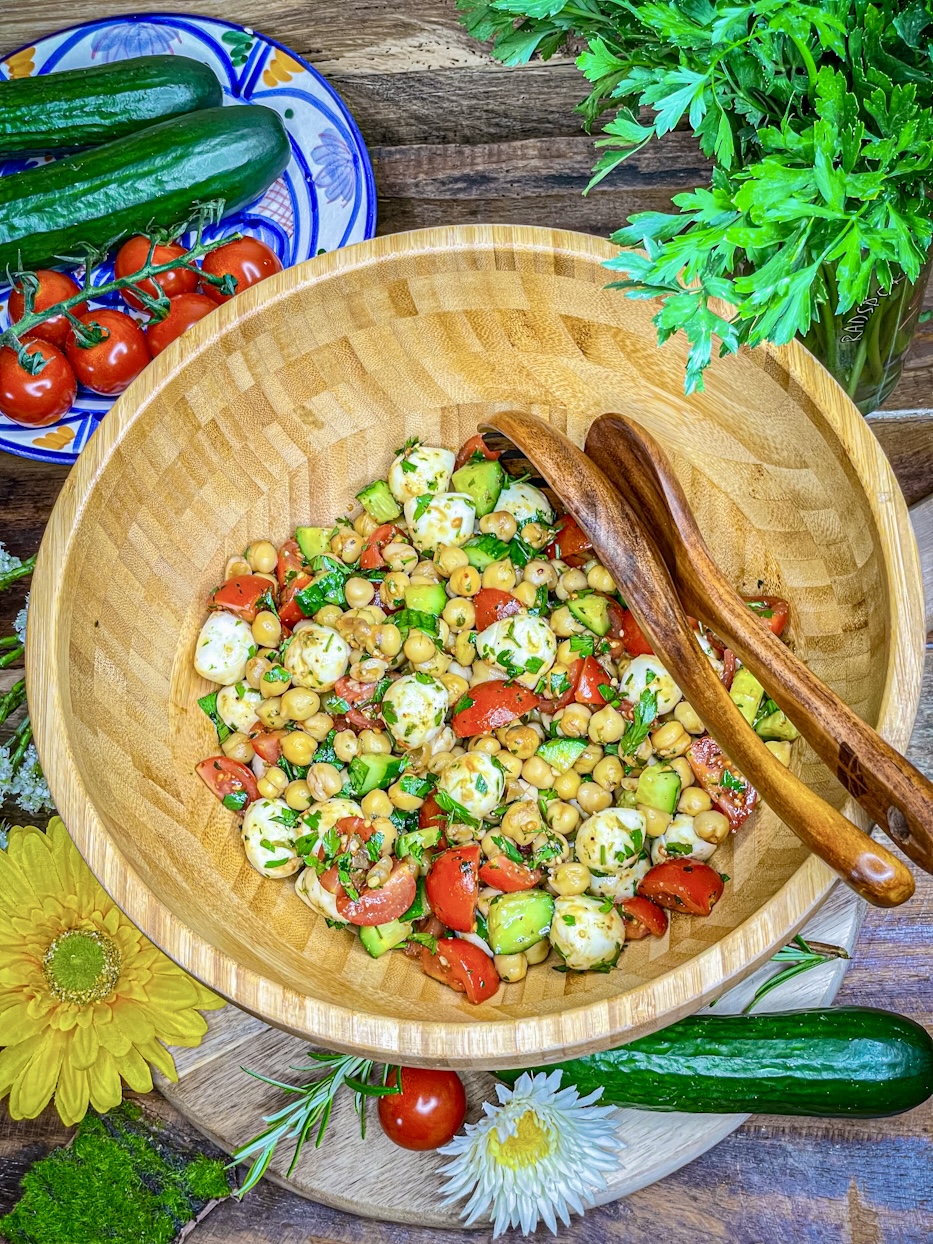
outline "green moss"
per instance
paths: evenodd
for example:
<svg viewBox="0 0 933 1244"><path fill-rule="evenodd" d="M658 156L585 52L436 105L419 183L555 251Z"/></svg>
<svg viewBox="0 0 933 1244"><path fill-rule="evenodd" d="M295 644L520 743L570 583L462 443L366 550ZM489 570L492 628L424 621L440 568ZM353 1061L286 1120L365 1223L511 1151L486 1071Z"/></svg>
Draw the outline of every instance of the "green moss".
<svg viewBox="0 0 933 1244"><path fill-rule="evenodd" d="M11 1244L171 1244L185 1224L197 1215L207 1202L230 1194L228 1175L222 1162L202 1155L191 1156L180 1151L162 1131L156 1129L137 1106L127 1103L104 1116L89 1114L81 1124L70 1147L58 1149L34 1165L23 1179L23 1195L10 1214L0 1220L0 1231Z"/></svg>

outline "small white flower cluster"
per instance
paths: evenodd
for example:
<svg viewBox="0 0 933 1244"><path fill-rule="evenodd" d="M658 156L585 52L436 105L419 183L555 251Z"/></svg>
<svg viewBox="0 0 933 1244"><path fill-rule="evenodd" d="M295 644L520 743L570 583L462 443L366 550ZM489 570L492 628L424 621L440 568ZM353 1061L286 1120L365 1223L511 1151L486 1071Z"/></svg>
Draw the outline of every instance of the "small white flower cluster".
<svg viewBox="0 0 933 1244"><path fill-rule="evenodd" d="M23 564L20 558L8 552L0 542L0 575L8 573L19 568Z"/></svg>
<svg viewBox="0 0 933 1244"><path fill-rule="evenodd" d="M25 640L27 613L29 598L27 593L26 601L23 607L17 615L14 621L14 631L20 642L24 644Z"/></svg>
<svg viewBox="0 0 933 1244"><path fill-rule="evenodd" d="M55 810L52 797L41 770L35 746L30 744L14 773L8 747L0 747L0 795L10 799L26 813L31 814Z"/></svg>

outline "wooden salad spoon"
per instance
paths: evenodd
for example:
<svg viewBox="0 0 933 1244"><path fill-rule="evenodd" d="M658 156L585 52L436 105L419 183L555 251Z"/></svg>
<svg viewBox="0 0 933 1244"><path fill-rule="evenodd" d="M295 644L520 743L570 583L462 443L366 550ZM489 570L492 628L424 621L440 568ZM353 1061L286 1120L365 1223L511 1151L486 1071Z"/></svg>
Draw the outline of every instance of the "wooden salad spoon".
<svg viewBox="0 0 933 1244"><path fill-rule="evenodd" d="M658 547L624 498L586 455L549 424L524 413L502 412L488 417L479 430L492 430L509 439L547 481L579 523L616 582L655 651L724 751L801 841L865 899L878 907L890 907L905 902L914 890L913 876L903 862L871 839L805 785L769 751L741 715L710 664L690 626Z"/></svg>
<svg viewBox="0 0 933 1244"><path fill-rule="evenodd" d="M676 590L687 611L710 626L752 672L842 784L911 860L933 874L933 784L810 671L776 635L761 625L712 558L669 459L654 437L626 415L606 414L591 424L585 451L613 480L617 488L651 531L672 576Z"/></svg>

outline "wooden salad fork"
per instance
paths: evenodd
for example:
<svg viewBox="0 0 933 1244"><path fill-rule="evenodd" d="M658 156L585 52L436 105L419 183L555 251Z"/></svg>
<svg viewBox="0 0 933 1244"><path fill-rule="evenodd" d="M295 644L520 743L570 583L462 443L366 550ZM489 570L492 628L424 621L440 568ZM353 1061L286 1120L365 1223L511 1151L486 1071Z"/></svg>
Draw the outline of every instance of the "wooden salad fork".
<svg viewBox="0 0 933 1244"><path fill-rule="evenodd" d="M933 874L933 784L810 671L776 635L760 624L713 559L667 455L654 438L634 420L622 415L606 414L591 424L585 451L613 480L616 488L651 530L686 610L706 623L737 654L841 783L910 859Z"/></svg>
<svg viewBox="0 0 933 1244"><path fill-rule="evenodd" d="M725 752L799 839L866 900L877 906L890 907L906 901L914 891L913 877L904 863L869 837L806 786L770 752L741 715L705 655L691 627L657 545L625 497L619 494L600 469L576 446L552 426L529 414L505 412L492 415L479 427L507 437L545 479L579 523L620 588L628 604L656 652Z"/></svg>

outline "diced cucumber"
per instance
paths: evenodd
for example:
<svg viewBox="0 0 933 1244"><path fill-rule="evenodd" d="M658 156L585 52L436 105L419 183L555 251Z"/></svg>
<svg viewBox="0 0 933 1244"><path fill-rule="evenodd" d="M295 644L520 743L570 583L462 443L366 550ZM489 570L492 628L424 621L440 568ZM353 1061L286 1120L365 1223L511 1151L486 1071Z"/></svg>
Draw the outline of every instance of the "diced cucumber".
<svg viewBox="0 0 933 1244"><path fill-rule="evenodd" d="M445 589L442 584L416 584L405 589L405 606L407 610L439 616L443 611L448 601Z"/></svg>
<svg viewBox="0 0 933 1244"><path fill-rule="evenodd" d="M510 546L491 533L485 533L470 540L462 547L468 558L470 565L481 571L485 570L491 563L510 559Z"/></svg>
<svg viewBox="0 0 933 1244"><path fill-rule="evenodd" d="M605 636L610 628L610 622L608 606L609 602L605 596L594 594L571 599L567 603L572 616L594 633L601 637Z"/></svg>
<svg viewBox="0 0 933 1244"><path fill-rule="evenodd" d="M402 773L407 763L405 759L384 753L360 755L354 758L349 767L343 793L350 798L357 799L376 789L383 789L394 783Z"/></svg>
<svg viewBox="0 0 933 1244"><path fill-rule="evenodd" d="M642 804L668 814L675 812L683 781L677 771L661 764L646 767L640 776L635 793L635 804Z"/></svg>
<svg viewBox="0 0 933 1244"><path fill-rule="evenodd" d="M581 739L556 737L547 740L539 747L537 754L559 773L564 773L571 769L587 746L587 741Z"/></svg>
<svg viewBox="0 0 933 1244"><path fill-rule="evenodd" d="M468 494L474 501L476 517L480 518L494 511L505 480L505 473L498 461L489 460L465 465L452 474L451 491Z"/></svg>
<svg viewBox="0 0 933 1244"><path fill-rule="evenodd" d="M416 896L411 906L402 916L401 920L410 924L417 920L425 918L431 914L431 908L426 896L426 885L424 877L418 877Z"/></svg>
<svg viewBox="0 0 933 1244"><path fill-rule="evenodd" d="M333 528L302 526L296 528L296 540L303 556L306 561L311 562L314 557L330 554L330 539Z"/></svg>
<svg viewBox="0 0 933 1244"><path fill-rule="evenodd" d="M355 495L367 513L374 520L382 524L390 522L398 518L403 511L391 492L386 481L377 479Z"/></svg>
<svg viewBox="0 0 933 1244"><path fill-rule="evenodd" d="M735 673L730 691L730 697L737 707L750 726L754 723L764 691L762 684L746 667L740 667Z"/></svg>
<svg viewBox="0 0 933 1244"><path fill-rule="evenodd" d="M395 853L400 860L414 853L417 858L421 851L436 846L440 840L441 832L440 828L435 826L416 830L399 835L396 841Z"/></svg>
<svg viewBox="0 0 933 1244"><path fill-rule="evenodd" d="M554 898L545 891L535 889L501 894L490 903L488 918L488 942L494 954L510 955L523 952L542 940L550 931L554 909Z"/></svg>
<svg viewBox="0 0 933 1244"><path fill-rule="evenodd" d="M360 939L364 947L373 958L378 958L400 945L411 935L413 928L411 923L401 920L394 920L383 925L371 926L361 926L359 930Z"/></svg>
<svg viewBox="0 0 933 1244"><path fill-rule="evenodd" d="M755 727L756 733L764 740L769 741L774 740L795 741L799 736L799 732L783 711L779 709L762 718Z"/></svg>

